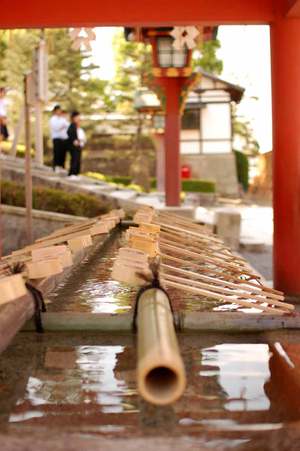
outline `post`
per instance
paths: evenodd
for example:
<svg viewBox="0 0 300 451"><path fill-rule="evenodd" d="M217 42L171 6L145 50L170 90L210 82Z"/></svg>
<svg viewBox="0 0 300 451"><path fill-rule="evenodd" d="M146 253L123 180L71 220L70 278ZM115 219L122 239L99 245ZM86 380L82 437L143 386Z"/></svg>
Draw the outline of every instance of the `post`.
<svg viewBox="0 0 300 451"><path fill-rule="evenodd" d="M47 103L48 93L48 59L47 48L44 36L44 31L42 28L41 33L41 38L38 46L35 50L33 68L33 77L35 92L35 101L34 105L35 111L35 162L39 165L43 165L44 150L43 145L43 106L46 101Z"/></svg>
<svg viewBox="0 0 300 451"><path fill-rule="evenodd" d="M166 204L168 206L180 206L181 177L180 176L180 127L180 97L182 86L178 77L171 78L171 77L166 80L165 88L166 96L166 109L165 132L165 182Z"/></svg>
<svg viewBox="0 0 300 451"><path fill-rule="evenodd" d="M27 242L28 244L32 243L33 239L32 228L32 186L31 163L31 143L30 116L29 93L30 85L32 74L27 74L24 78L24 95L25 129L25 191L26 213L26 228Z"/></svg>
<svg viewBox="0 0 300 451"><path fill-rule="evenodd" d="M3 254L3 250L4 232L3 216L2 201L2 162L0 158L0 258L1 258ZM2 150L1 147L1 140L0 142L0 157L1 155Z"/></svg>
<svg viewBox="0 0 300 451"><path fill-rule="evenodd" d="M276 21L271 26L273 113L273 194L274 216L274 280L275 288L280 289L290 295L300 295L300 279L299 275L300 261L300 140L299 136L300 122L300 19L285 19L278 14Z"/></svg>
<svg viewBox="0 0 300 451"><path fill-rule="evenodd" d="M21 109L19 119L16 125L14 132L14 137L11 149L11 155L14 157L18 156L17 155L17 147L22 129L24 124L24 105Z"/></svg>
<svg viewBox="0 0 300 451"><path fill-rule="evenodd" d="M157 187L157 191L160 192L164 192L165 190L165 159L164 138L164 134L162 133L153 133L153 139L156 151L156 171Z"/></svg>
<svg viewBox="0 0 300 451"><path fill-rule="evenodd" d="M35 158L35 162L39 165L43 165L43 156L44 152L43 145L43 106L42 102L38 100L35 105Z"/></svg>

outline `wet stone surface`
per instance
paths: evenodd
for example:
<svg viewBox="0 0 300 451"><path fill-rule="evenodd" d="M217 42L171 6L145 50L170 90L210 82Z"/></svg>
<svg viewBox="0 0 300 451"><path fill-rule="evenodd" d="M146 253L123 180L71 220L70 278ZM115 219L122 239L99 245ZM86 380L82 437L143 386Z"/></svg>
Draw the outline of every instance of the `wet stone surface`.
<svg viewBox="0 0 300 451"><path fill-rule="evenodd" d="M131 309L136 291L137 290L114 281L111 277L111 270L119 248L125 245L123 237L121 233L116 233L102 246L97 249L75 269L65 281L57 287L55 291L48 296L48 310L51 311L102 313L124 313Z"/></svg>
<svg viewBox="0 0 300 451"><path fill-rule="evenodd" d="M119 248L126 245L124 237L124 233L117 232L102 246L100 246L92 252L90 256L83 261L81 265L73 270L67 279L58 286L47 298L48 305L47 309L51 312L74 312L119 314L125 313L131 310L134 303L137 290L125 284L117 282L111 278L111 270ZM172 305L174 310L196 311L231 311L244 310L236 305L222 303L212 299L201 297L201 302L199 302L199 295L185 293L176 289L171 288L167 290L172 300Z"/></svg>
<svg viewBox="0 0 300 451"><path fill-rule="evenodd" d="M150 405L140 399L137 392L135 371L136 363L135 337L130 335L116 336L72 334L48 334L44 336L28 333L21 333L3 354L0 363L0 432L10 435L27 436L42 434L77 433L86 438L97 436L121 438L156 437L187 437L204 440L211 447L215 442L236 449L268 449L270 437L285 434L289 427L300 421L299 383L292 382L288 371L284 373L281 361L273 351L274 338L285 343L291 338L285 334L263 336L243 335L223 335L179 336L181 352L184 358L188 379L187 387L183 397L171 407L158 408ZM294 352L300 351L300 337L293 334L292 345Z"/></svg>

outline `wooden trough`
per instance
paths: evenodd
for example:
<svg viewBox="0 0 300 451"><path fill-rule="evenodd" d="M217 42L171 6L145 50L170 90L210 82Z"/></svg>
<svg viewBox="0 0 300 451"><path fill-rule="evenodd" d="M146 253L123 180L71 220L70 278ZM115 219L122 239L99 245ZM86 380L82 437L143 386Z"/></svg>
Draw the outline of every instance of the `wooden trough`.
<svg viewBox="0 0 300 451"><path fill-rule="evenodd" d="M185 386L185 376L174 329L185 331L225 331L229 332L260 331L288 328L300 328L300 318L293 305L286 302L283 293L266 286L256 272L239 256L232 253L222 240L205 227L195 224L191 221L174 215L158 213L149 207L142 207L135 216L124 235L126 242L119 250L112 269L112 279L136 288L149 286L139 297L134 314L134 308L128 313L115 314L71 312L51 312L41 313L44 331L69 331L130 332L136 324L139 354L138 367L139 389L145 399L156 404L168 404L179 398ZM6 298L1 299L0 314L0 352L6 347L17 332L26 324L26 330L34 330L35 324L29 319L33 316L35 305L32 296L24 282L28 283L47 295L86 257L98 249L101 253L101 247L124 216L122 211L114 211L107 215L64 228L2 259L0 266L0 285L11 282L13 288L6 288ZM172 301L174 292L178 296L192 295L195 310L187 311L173 307ZM198 311L196 307L203 303L215 303L235 306L238 311ZM20 274L13 274L17 268Z"/></svg>
<svg viewBox="0 0 300 451"><path fill-rule="evenodd" d="M90 253L101 246L109 237L116 223L120 222L123 212L119 211L112 212L113 221L107 225L108 215L103 222L101 216L72 226L65 227L42 239L37 240L34 244L17 251L3 258L0 262L0 353L4 350L15 335L34 314L35 304L32 294L28 289L28 284L41 292L44 297L50 293ZM119 221L116 220L118 213Z"/></svg>

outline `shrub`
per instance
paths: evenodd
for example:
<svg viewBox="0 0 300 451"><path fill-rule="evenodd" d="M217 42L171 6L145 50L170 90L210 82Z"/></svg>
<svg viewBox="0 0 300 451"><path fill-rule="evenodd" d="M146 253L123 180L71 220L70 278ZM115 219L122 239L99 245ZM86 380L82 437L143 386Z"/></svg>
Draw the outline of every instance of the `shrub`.
<svg viewBox="0 0 300 451"><path fill-rule="evenodd" d="M245 192L248 190L249 184L249 163L247 155L239 151L234 151L236 162L237 173L238 181L242 186Z"/></svg>
<svg viewBox="0 0 300 451"><path fill-rule="evenodd" d="M183 179L182 182L182 192L192 192L215 193L216 191L215 181L198 179ZM142 192L141 186L138 189L138 185L132 184L132 177L128 176L107 176L99 173L89 172L86 175L93 178L98 180L105 181L111 184L116 184L120 187L127 187L133 189L137 191ZM150 182L150 186L151 190L155 190L157 186L157 181L155 177L151 177Z"/></svg>
<svg viewBox="0 0 300 451"><path fill-rule="evenodd" d="M185 179L183 180L182 181L182 190L185 192L191 192L198 193L196 192L209 193L215 193L216 191L215 181L196 179Z"/></svg>
<svg viewBox="0 0 300 451"><path fill-rule="evenodd" d="M62 190L55 189L39 186L35 186L33 189L33 208L35 209L67 214L78 216L82 216L93 217L105 213L109 210L110 206L108 202L106 203L93 196L79 193L69 193ZM2 203L15 206L24 207L25 205L25 189L23 184L5 180L1 184Z"/></svg>
<svg viewBox="0 0 300 451"><path fill-rule="evenodd" d="M132 177L128 176L108 176L112 182L119 184L126 185L124 186L130 185L132 181Z"/></svg>
<svg viewBox="0 0 300 451"><path fill-rule="evenodd" d="M107 176L103 175L105 174L94 172L89 172L85 173L86 176L101 181L107 181Z"/></svg>
<svg viewBox="0 0 300 451"><path fill-rule="evenodd" d="M85 175L89 177L93 178L97 180L104 181L109 183L120 184L125 186L130 185L132 181L132 177L128 176L121 176L105 175L100 173L94 172L87 172Z"/></svg>
<svg viewBox="0 0 300 451"><path fill-rule="evenodd" d="M2 141L1 144L1 150L6 154L11 154L12 143L9 141ZM17 144L16 151L16 156L19 157L24 157L25 155L25 149L26 149L24 144ZM31 148L31 155L33 158L34 154L34 150L35 149Z"/></svg>
<svg viewBox="0 0 300 451"><path fill-rule="evenodd" d="M155 177L151 177L150 182L150 187L153 191L154 190L157 188L157 179Z"/></svg>

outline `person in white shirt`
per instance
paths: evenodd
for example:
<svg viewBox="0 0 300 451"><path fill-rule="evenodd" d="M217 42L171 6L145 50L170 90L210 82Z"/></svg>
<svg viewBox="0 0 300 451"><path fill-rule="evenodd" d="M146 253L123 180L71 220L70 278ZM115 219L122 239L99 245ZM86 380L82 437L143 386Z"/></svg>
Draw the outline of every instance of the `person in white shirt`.
<svg viewBox="0 0 300 451"><path fill-rule="evenodd" d="M67 131L69 125L67 120L60 106L61 105L56 105L53 110L53 113L49 123L52 141L53 141L53 168L55 172L60 172L64 169L66 157L67 147L68 138Z"/></svg>

